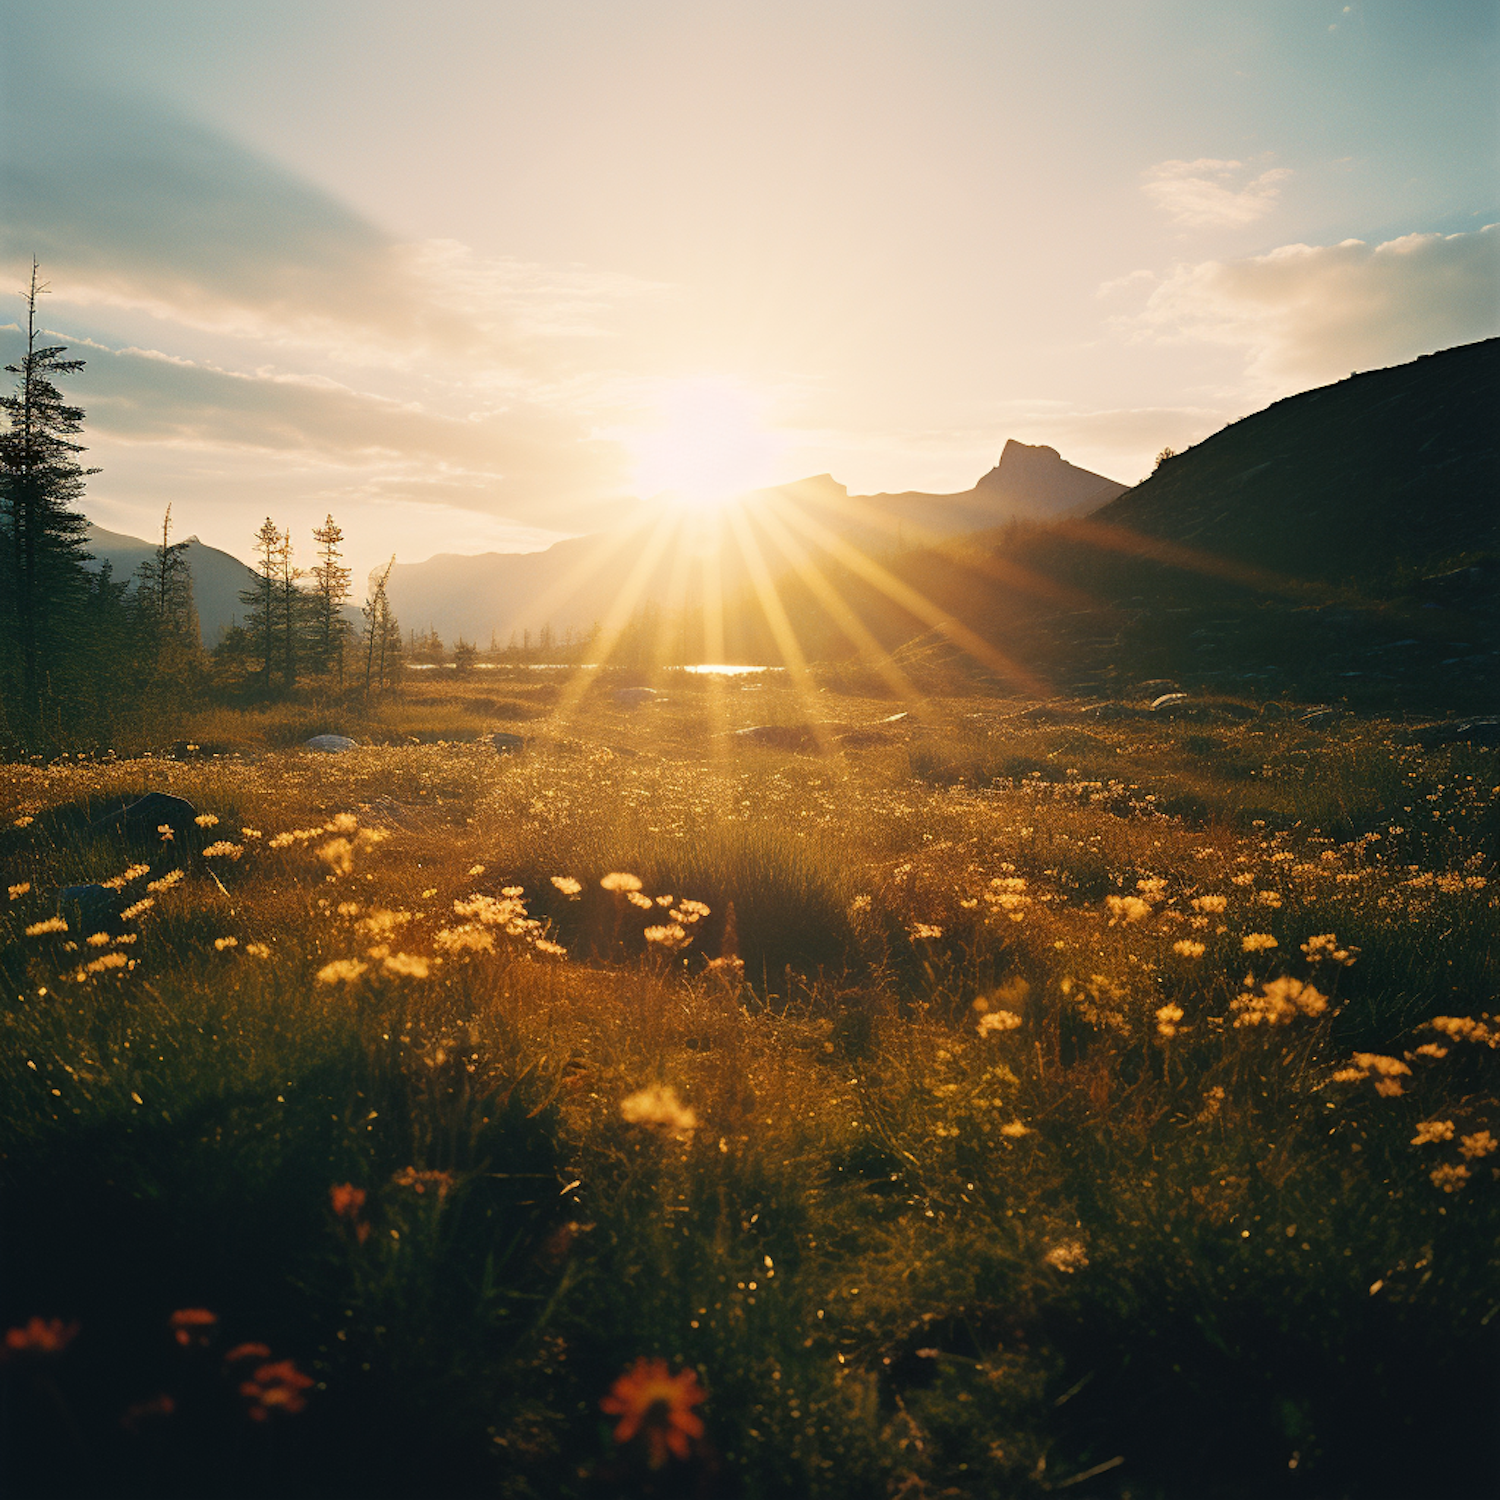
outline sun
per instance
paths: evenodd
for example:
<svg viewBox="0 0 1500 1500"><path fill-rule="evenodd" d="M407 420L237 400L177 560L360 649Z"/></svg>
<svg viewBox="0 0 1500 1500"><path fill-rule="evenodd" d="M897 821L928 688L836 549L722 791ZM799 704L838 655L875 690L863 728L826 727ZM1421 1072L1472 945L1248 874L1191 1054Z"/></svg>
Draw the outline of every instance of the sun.
<svg viewBox="0 0 1500 1500"><path fill-rule="evenodd" d="M690 510L716 509L743 493L775 482L774 466L785 445L762 419L763 403L740 385L724 379L698 378L673 382L659 398L657 420L623 437L634 461L634 479L637 493Z"/></svg>

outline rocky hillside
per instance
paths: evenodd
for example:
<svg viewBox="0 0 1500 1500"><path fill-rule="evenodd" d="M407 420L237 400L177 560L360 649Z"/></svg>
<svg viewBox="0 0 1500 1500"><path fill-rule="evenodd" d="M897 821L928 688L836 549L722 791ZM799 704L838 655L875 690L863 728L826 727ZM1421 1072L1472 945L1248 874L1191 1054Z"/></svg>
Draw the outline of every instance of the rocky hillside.
<svg viewBox="0 0 1500 1500"><path fill-rule="evenodd" d="M1152 476L1095 514L1096 521L1295 578L1348 581L1387 586L1401 577L1439 570L1500 547L1500 338L1438 352L1401 366L1358 374L1333 385L1294 395L1232 425L1161 465Z"/></svg>

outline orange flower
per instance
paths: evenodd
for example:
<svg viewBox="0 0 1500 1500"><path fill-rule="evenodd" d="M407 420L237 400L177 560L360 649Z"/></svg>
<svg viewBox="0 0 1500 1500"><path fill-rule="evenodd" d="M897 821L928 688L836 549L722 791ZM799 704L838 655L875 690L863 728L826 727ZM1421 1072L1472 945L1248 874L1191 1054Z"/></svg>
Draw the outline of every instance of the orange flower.
<svg viewBox="0 0 1500 1500"><path fill-rule="evenodd" d="M250 1359L265 1361L270 1360L272 1352L268 1345L258 1342L246 1342L235 1346L224 1355L224 1363L231 1364Z"/></svg>
<svg viewBox="0 0 1500 1500"><path fill-rule="evenodd" d="M176 1342L184 1348L194 1344L202 1347L208 1344L208 1330L218 1323L217 1315L204 1308L185 1308L173 1312L169 1320Z"/></svg>
<svg viewBox="0 0 1500 1500"><path fill-rule="evenodd" d="M248 1414L252 1420L265 1421L275 1410L295 1415L305 1409L306 1401L301 1392L314 1385L313 1379L298 1369L294 1361L288 1359L263 1364L256 1369L253 1378L241 1384L239 1394L251 1403Z"/></svg>
<svg viewBox="0 0 1500 1500"><path fill-rule="evenodd" d="M80 1330L77 1323L64 1324L61 1319L44 1319L34 1315L25 1326L10 1328L4 1335L4 1355L18 1354L53 1355L62 1353Z"/></svg>
<svg viewBox="0 0 1500 1500"><path fill-rule="evenodd" d="M665 1464L669 1453L685 1461L690 1455L694 1441L705 1433L702 1419L690 1409L707 1399L695 1372L686 1368L673 1377L665 1360L640 1358L615 1381L610 1391L600 1402L601 1411L621 1418L614 1431L615 1442L623 1444L642 1434L646 1440L649 1465L654 1469Z"/></svg>
<svg viewBox="0 0 1500 1500"><path fill-rule="evenodd" d="M353 1229L358 1242L363 1245L370 1232L370 1225L362 1219L362 1215L367 1196L365 1190L349 1183L331 1185L330 1190L330 1203L335 1216L347 1222Z"/></svg>
<svg viewBox="0 0 1500 1500"><path fill-rule="evenodd" d="M362 1212L366 1197L365 1191L349 1183L330 1186L330 1199L333 1212L336 1216L353 1220L358 1218Z"/></svg>

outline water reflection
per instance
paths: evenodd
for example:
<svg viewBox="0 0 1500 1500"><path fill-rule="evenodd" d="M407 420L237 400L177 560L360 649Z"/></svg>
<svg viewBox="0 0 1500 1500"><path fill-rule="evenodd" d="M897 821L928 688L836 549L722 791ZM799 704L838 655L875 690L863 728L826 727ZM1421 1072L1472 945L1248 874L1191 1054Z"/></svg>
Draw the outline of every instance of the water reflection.
<svg viewBox="0 0 1500 1500"><path fill-rule="evenodd" d="M749 674L782 673L787 669L782 667L751 664L723 663L676 664L663 670L680 671L697 675L740 676ZM602 664L592 663L573 664L565 663L474 662L470 666L471 671L504 670L572 671L581 670L596 670ZM455 670L453 663L427 663L406 663L408 671Z"/></svg>

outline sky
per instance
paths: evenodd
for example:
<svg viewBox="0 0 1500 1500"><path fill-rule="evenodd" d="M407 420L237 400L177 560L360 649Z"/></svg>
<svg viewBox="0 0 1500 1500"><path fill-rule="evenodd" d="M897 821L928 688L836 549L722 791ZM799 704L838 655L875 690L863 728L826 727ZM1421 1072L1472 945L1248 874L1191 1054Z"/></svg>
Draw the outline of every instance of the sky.
<svg viewBox="0 0 1500 1500"><path fill-rule="evenodd" d="M343 525L357 576L386 556L529 549L622 518L635 495L832 474L855 492L968 489L1013 437L1130 484L1166 445L1180 450L1283 395L1500 332L1500 10L1488 0L1079 0L430 0L0 1L0 353L12 359L33 254L48 285L42 324L88 363L69 388L87 413L89 517L107 528L150 536L169 502L176 530L243 556L267 513L302 540L328 512Z"/></svg>

